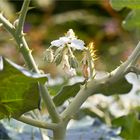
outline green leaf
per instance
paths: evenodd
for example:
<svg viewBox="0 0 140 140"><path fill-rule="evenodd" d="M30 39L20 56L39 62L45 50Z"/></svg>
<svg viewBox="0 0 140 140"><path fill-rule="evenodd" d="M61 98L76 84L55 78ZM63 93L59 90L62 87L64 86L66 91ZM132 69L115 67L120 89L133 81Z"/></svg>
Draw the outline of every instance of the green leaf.
<svg viewBox="0 0 140 140"><path fill-rule="evenodd" d="M45 83L46 79L47 81L46 77L41 76L38 74L36 74L29 72L23 68L15 64L7 59L0 57L0 119L1 119L5 117L11 118L9 117L18 117L27 112L36 108L38 108L38 105L40 97L38 87L38 82Z"/></svg>
<svg viewBox="0 0 140 140"><path fill-rule="evenodd" d="M121 125L122 129L121 133L120 135L127 140L140 140L140 131L139 133L140 127L140 121L138 119L136 114L132 113L126 116L123 116L119 118L113 120L112 123L114 125L118 127L120 127Z"/></svg>
<svg viewBox="0 0 140 140"><path fill-rule="evenodd" d="M140 13L140 0L111 0L110 2L112 7L116 10L120 10L125 7L132 9L132 11L130 11L125 19L122 23L122 27L123 25L124 29L131 30L136 29L140 29L140 15L139 17Z"/></svg>
<svg viewBox="0 0 140 140"><path fill-rule="evenodd" d="M115 94L125 94L129 92L132 88L132 84L128 83L128 81L124 78L126 77L122 77L122 78L117 81L117 82L105 84L106 85L103 84L99 90L100 91L96 91L98 92L108 96Z"/></svg>
<svg viewBox="0 0 140 140"><path fill-rule="evenodd" d="M58 95L54 96L53 100L56 106L59 106L63 104L64 102L65 101L71 97L73 97L79 92L80 88L80 86L84 84L84 82L80 82L76 83L72 85L63 86L57 94Z"/></svg>
<svg viewBox="0 0 140 140"><path fill-rule="evenodd" d="M48 90L51 95L54 96L57 94L63 85L61 84L59 85L51 86L50 88L48 85Z"/></svg>
<svg viewBox="0 0 140 140"><path fill-rule="evenodd" d="M140 30L140 10L133 10L130 12L129 13L125 19L122 23L122 26L125 28L123 29L132 30L137 28L138 29L139 28Z"/></svg>
<svg viewBox="0 0 140 140"><path fill-rule="evenodd" d="M120 10L125 7L132 9L140 9L140 0L110 0L110 3L113 9L114 8L116 10Z"/></svg>

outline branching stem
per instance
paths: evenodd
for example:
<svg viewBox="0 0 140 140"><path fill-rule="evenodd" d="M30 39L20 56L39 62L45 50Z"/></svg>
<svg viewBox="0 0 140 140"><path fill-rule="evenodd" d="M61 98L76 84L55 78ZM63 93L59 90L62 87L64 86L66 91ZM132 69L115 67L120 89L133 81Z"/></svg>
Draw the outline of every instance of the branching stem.
<svg viewBox="0 0 140 140"><path fill-rule="evenodd" d="M43 100L44 98L46 102L45 103L49 113L50 113L51 119L52 117L53 122L58 123L62 120L61 119L58 113L57 112L56 108L53 102L53 101L49 95L48 97L49 94L47 88L40 84L39 85L40 89L40 93L41 93Z"/></svg>
<svg viewBox="0 0 140 140"><path fill-rule="evenodd" d="M25 19L28 11L29 3L30 5L30 0L24 0L24 2L21 9L20 14L18 21L18 24L16 30L16 34L18 35L22 34L22 32L24 27Z"/></svg>
<svg viewBox="0 0 140 140"><path fill-rule="evenodd" d="M25 20L26 15L28 10L28 7L30 3L30 0L24 0L20 13L18 21L18 24L16 28L1 14L0 15L0 21L8 32L13 36L19 47L19 49L22 54L29 69L29 70L33 71L37 73L41 73L40 72L37 66L31 53L32 53L28 46L28 45L23 34L23 28ZM44 98L43 97L44 103L49 105L49 107L47 107L50 115L52 117L52 121L54 122L58 122L59 118L59 114L57 113L56 109L52 109L54 110L52 112L49 108L55 108L55 107L51 99L50 95L47 91L45 86L41 86L42 88L42 92L43 90L42 94Z"/></svg>
<svg viewBox="0 0 140 140"><path fill-rule="evenodd" d="M116 82L125 75L125 74L131 72L130 67L134 65L138 59L140 55L140 41L128 59L123 63L116 69L109 74L111 75L108 75L103 78L99 80L92 80L87 83L87 88L86 88L83 86L71 103L64 111L63 113L62 111L61 117L65 119L71 118L71 116L72 116L76 113L87 98L92 95L98 92L98 88L99 90L102 85L103 84L109 86L108 84L114 83Z"/></svg>
<svg viewBox="0 0 140 140"><path fill-rule="evenodd" d="M55 130L58 126L58 125L54 123L46 123L46 122L33 119L30 118L25 116L22 116L17 119L16 117L16 121L17 120L30 125L41 128Z"/></svg>
<svg viewBox="0 0 140 140"><path fill-rule="evenodd" d="M73 115L77 112L86 99L90 96L98 92L103 83L105 87L106 83L109 87L109 84L117 82L117 81L130 71L131 71L130 67L134 66L138 59L140 55L140 41L128 59L123 63L116 69L109 74L111 75L107 75L103 78L99 80L92 80L88 82L86 88L83 86L71 103L61 114L61 116L58 114L55 106L45 86L41 85L40 84L41 89L41 93L44 101L48 109L48 111L52 119L53 123L48 123L44 122L24 117L26 116L21 116L18 120L37 127L48 129L50 129L54 131L54 140L64 140L65 136L65 133L67 124L71 117ZM25 20L26 15L28 10L28 7L30 3L30 0L24 0L23 5L21 9L20 15L19 17L17 26L15 28L1 13L0 16L0 23L2 23L6 30L13 36L16 41L23 56L29 69L35 72L40 73L40 72L35 62L27 43L23 34L23 28Z"/></svg>

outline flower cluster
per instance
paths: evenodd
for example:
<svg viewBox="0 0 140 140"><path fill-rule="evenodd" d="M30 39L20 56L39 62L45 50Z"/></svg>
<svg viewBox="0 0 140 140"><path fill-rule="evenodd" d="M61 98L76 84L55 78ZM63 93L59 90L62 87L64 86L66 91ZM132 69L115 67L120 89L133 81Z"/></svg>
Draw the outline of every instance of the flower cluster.
<svg viewBox="0 0 140 140"><path fill-rule="evenodd" d="M76 57L75 56L73 52L76 50L78 50L84 52L84 55L82 61L82 69L83 75L85 78L86 79L93 76L94 63L95 55L94 47L93 43L91 43L86 47L85 48L85 43L81 40L76 37L75 34L72 29L69 29L65 36L59 38L59 39L52 41L50 46L45 52L45 57L44 57L46 62L49 63L54 63L57 65L61 66L61 67L65 73L71 76L75 75L76 74L76 70L79 66L79 64ZM57 49L55 48L56 46L57 48ZM54 47L55 49L52 48Z"/></svg>
<svg viewBox="0 0 140 140"><path fill-rule="evenodd" d="M51 42L51 46L60 47L64 48L65 47L67 46L72 48L75 49L79 50L83 50L85 46L84 47L85 43L81 40L76 38L78 37L75 36L75 34L72 29L69 29L69 30L64 37L61 37L57 40L55 40Z"/></svg>

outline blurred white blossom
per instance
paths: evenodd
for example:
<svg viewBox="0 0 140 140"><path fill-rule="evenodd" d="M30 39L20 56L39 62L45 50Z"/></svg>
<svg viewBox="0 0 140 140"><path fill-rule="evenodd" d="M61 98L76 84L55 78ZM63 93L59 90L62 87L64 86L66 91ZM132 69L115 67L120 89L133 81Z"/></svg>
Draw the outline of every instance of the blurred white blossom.
<svg viewBox="0 0 140 140"><path fill-rule="evenodd" d="M63 47L67 46L72 48L75 49L79 50L83 50L85 46L84 47L85 43L81 40L76 38L78 37L75 36L75 34L72 29L69 29L69 30L64 37L61 37L57 40L55 40L51 42L51 46L59 47Z"/></svg>

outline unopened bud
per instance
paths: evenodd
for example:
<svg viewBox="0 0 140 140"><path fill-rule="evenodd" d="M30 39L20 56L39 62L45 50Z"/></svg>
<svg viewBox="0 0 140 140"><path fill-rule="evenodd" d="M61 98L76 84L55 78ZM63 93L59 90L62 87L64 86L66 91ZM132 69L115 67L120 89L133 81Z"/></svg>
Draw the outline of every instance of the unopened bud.
<svg viewBox="0 0 140 140"><path fill-rule="evenodd" d="M68 58L70 66L73 68L78 68L78 63L77 59L73 56L69 56L69 60Z"/></svg>
<svg viewBox="0 0 140 140"><path fill-rule="evenodd" d="M49 48L47 49L46 50L44 54L44 61L46 61L48 63L52 63L54 59L53 50Z"/></svg>
<svg viewBox="0 0 140 140"><path fill-rule="evenodd" d="M55 65L59 65L61 62L63 57L63 53L60 53L56 55L54 59L54 62L57 64Z"/></svg>
<svg viewBox="0 0 140 140"><path fill-rule="evenodd" d="M85 79L88 79L89 77L89 68L87 64L83 64L82 69L83 75Z"/></svg>
<svg viewBox="0 0 140 140"><path fill-rule="evenodd" d="M64 48L61 47L57 48L54 55L56 56L61 53L62 53L63 49Z"/></svg>
<svg viewBox="0 0 140 140"><path fill-rule="evenodd" d="M54 62L57 64L55 65L59 65L61 63L63 56L63 48L59 47L61 48L56 49L54 56L55 54Z"/></svg>

